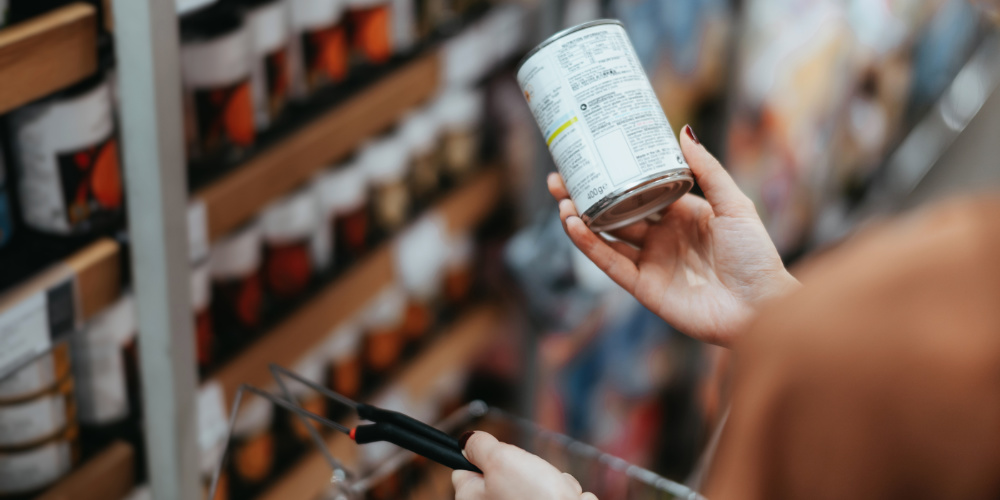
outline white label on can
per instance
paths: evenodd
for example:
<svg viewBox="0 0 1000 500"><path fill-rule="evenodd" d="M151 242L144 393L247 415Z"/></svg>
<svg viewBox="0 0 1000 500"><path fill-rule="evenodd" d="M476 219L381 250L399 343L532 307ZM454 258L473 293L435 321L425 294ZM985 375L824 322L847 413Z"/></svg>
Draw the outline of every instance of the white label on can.
<svg viewBox="0 0 1000 500"><path fill-rule="evenodd" d="M212 449L218 442L224 442L228 434L228 425L222 387L216 380L205 384L199 392L197 403L197 419L200 449L204 452Z"/></svg>
<svg viewBox="0 0 1000 500"><path fill-rule="evenodd" d="M189 244L189 257L191 263L195 263L200 262L208 257L209 251L207 213L207 209L203 200L196 198L189 202L187 216Z"/></svg>
<svg viewBox="0 0 1000 500"><path fill-rule="evenodd" d="M123 355L119 344L115 342L99 341L84 337L80 342L74 343L74 371L77 375L76 382L78 401L79 419L83 424L104 425L118 421L126 417L129 409Z"/></svg>
<svg viewBox="0 0 1000 500"><path fill-rule="evenodd" d="M55 363L52 355L47 353L38 359L19 369L9 376L0 380L0 400L9 400L39 392L55 383Z"/></svg>
<svg viewBox="0 0 1000 500"><path fill-rule="evenodd" d="M66 425L66 418L65 397L61 394L52 394L14 405L0 407L0 446L14 446L30 443L50 436Z"/></svg>
<svg viewBox="0 0 1000 500"><path fill-rule="evenodd" d="M29 359L48 350L51 345L48 320L46 292L42 291L24 299L0 315L0 375L16 368Z"/></svg>
<svg viewBox="0 0 1000 500"><path fill-rule="evenodd" d="M56 440L42 446L19 452L9 453L0 453L0 494L8 494L23 493L37 490L55 481L69 471L71 464L71 453L70 446L66 441Z"/></svg>
<svg viewBox="0 0 1000 500"><path fill-rule="evenodd" d="M578 211L581 215L608 195L630 184L687 166L662 108L623 28L615 23L589 27L555 40L527 60L518 73L518 81Z"/></svg>

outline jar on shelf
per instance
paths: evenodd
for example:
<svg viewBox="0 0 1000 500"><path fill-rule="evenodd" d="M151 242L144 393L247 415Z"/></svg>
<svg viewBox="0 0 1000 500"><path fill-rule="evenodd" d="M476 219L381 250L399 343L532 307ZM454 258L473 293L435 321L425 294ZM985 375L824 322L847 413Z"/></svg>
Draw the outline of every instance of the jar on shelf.
<svg viewBox="0 0 1000 500"><path fill-rule="evenodd" d="M394 284L383 290L373 301L364 313L365 339L365 364L367 371L377 375L383 375L396 366L401 360L405 343L402 329L405 317L406 295L402 288Z"/></svg>
<svg viewBox="0 0 1000 500"><path fill-rule="evenodd" d="M218 327L225 330L235 327L241 329L253 329L260 326L264 307L264 294L260 275L262 256L262 239L259 224L255 221L248 224L212 246L209 262L212 284L212 304L213 316Z"/></svg>
<svg viewBox="0 0 1000 500"><path fill-rule="evenodd" d="M392 28L393 24L392 13L392 0L347 0L351 32L351 44L354 51L362 61L368 64L382 64L388 62L393 53Z"/></svg>
<svg viewBox="0 0 1000 500"><path fill-rule="evenodd" d="M398 139L406 148L409 166L409 182L415 202L422 204L428 204L439 191L441 186L441 159L438 147L440 137L438 123L433 113L428 109L424 109L409 114L403 121L398 133Z"/></svg>
<svg viewBox="0 0 1000 500"><path fill-rule="evenodd" d="M362 328L352 321L335 329L324 344L323 349L328 361L327 385L330 389L351 399L356 400L360 398L361 392L362 364L360 347L361 343ZM342 404L335 403L337 408L344 409ZM344 413L340 411L336 413Z"/></svg>
<svg viewBox="0 0 1000 500"><path fill-rule="evenodd" d="M418 41L419 36L416 15L416 0L391 0L391 32L390 37L394 54L406 54L412 51L415 47Z"/></svg>
<svg viewBox="0 0 1000 500"><path fill-rule="evenodd" d="M465 89L448 90L434 105L435 114L441 128L442 142L441 149L445 174L454 182L460 182L468 178L478 167L482 131L483 97L481 91Z"/></svg>
<svg viewBox="0 0 1000 500"><path fill-rule="evenodd" d="M245 400L239 411L232 431L230 467L230 485L235 498L248 497L247 493L260 485L271 476L274 467L275 441L272 429L274 414L274 408L271 402L259 397L251 397Z"/></svg>
<svg viewBox="0 0 1000 500"><path fill-rule="evenodd" d="M251 37L237 7L226 3L218 3L181 18L181 64L184 89L185 125L189 158L200 160L237 161L256 142L256 126L251 78L252 72Z"/></svg>
<svg viewBox="0 0 1000 500"><path fill-rule="evenodd" d="M9 242L13 232L13 216L11 212L9 199L7 194L5 178L6 174L2 143L0 143L0 249Z"/></svg>
<svg viewBox="0 0 1000 500"><path fill-rule="evenodd" d="M457 306L467 301L471 293L474 280L474 272L473 263L475 247L472 237L468 233L452 237L448 243L445 271L445 295L450 305Z"/></svg>
<svg viewBox="0 0 1000 500"><path fill-rule="evenodd" d="M364 147L360 153L358 160L364 170L371 190L370 203L376 229L383 235L392 233L404 227L409 219L412 207L412 199L407 180L407 159L404 146L397 138L383 138Z"/></svg>
<svg viewBox="0 0 1000 500"><path fill-rule="evenodd" d="M279 301L296 299L306 291L314 272L313 256L315 243L314 236L319 222L314 200L308 191L301 191L274 203L265 209L261 217L261 224L265 248L263 271L265 288L270 295Z"/></svg>
<svg viewBox="0 0 1000 500"><path fill-rule="evenodd" d="M71 424L54 436L30 447L5 449L0 447L0 497L23 498L32 498L70 472L80 460L79 429L76 424Z"/></svg>
<svg viewBox="0 0 1000 500"><path fill-rule="evenodd" d="M190 289L194 319L196 357L200 370L206 370L211 366L216 355L216 343L214 326L210 308L212 299L211 292L209 262L204 262L193 266L191 274Z"/></svg>
<svg viewBox="0 0 1000 500"><path fill-rule="evenodd" d="M111 226L120 219L123 206L123 194L114 117L109 86L102 72L56 95L14 111L11 116L9 145L18 175L21 212L25 223L36 230L63 235L87 233Z"/></svg>
<svg viewBox="0 0 1000 500"><path fill-rule="evenodd" d="M424 217L403 234L399 238L394 250L395 265L400 281L407 294L407 303L403 329L405 338L410 342L418 342L429 333L435 321L441 296L443 277L444 252L447 248L443 242L445 237L443 221L435 217Z"/></svg>
<svg viewBox="0 0 1000 500"><path fill-rule="evenodd" d="M269 127L284 111L291 92L291 37L286 0L239 0L250 32L252 60L252 84L256 130L263 130Z"/></svg>
<svg viewBox="0 0 1000 500"><path fill-rule="evenodd" d="M326 86L346 80L349 74L350 53L348 35L345 19L345 0L290 0L293 43L293 55L292 60L294 91L296 97L303 98Z"/></svg>
<svg viewBox="0 0 1000 500"><path fill-rule="evenodd" d="M138 327L134 300L131 293L126 293L113 304L89 321L83 331L73 337L74 373L76 380L76 392L79 410L79 422L85 429L85 436L99 445L105 444L122 431L129 419L132 408L129 398L128 375L126 364L126 347L135 339Z"/></svg>
<svg viewBox="0 0 1000 500"><path fill-rule="evenodd" d="M76 425L77 412L75 399L73 394L74 380L72 376L66 376L51 388L30 398L6 402L0 405L0 449L8 449L32 446L58 435L71 425Z"/></svg>
<svg viewBox="0 0 1000 500"><path fill-rule="evenodd" d="M71 362L69 344L64 342L56 344L50 352L46 353L18 369L13 373L0 380L0 406L11 401L28 399L41 393L49 391L60 381L70 375Z"/></svg>
<svg viewBox="0 0 1000 500"><path fill-rule="evenodd" d="M368 194L365 174L360 163L352 162L325 172L318 177L313 186L322 220L326 223L332 236L335 260L341 263L349 263L363 256L369 249L370 217L368 207Z"/></svg>
<svg viewBox="0 0 1000 500"><path fill-rule="evenodd" d="M327 416L327 402L324 395L303 384L285 377L285 382L289 390L303 409L320 416ZM299 362L292 370L303 378L318 385L323 386L326 373L326 357L320 351ZM306 426L300 418L290 411L280 411L279 415L283 432L302 445L312 443L312 438ZM322 434L326 434L326 428L314 421L306 419L310 425Z"/></svg>

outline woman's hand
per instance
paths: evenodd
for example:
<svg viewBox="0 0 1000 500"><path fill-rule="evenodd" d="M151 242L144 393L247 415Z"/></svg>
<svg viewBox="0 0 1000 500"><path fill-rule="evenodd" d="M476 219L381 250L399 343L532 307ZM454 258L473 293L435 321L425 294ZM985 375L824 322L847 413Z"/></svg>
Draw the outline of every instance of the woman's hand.
<svg viewBox="0 0 1000 500"><path fill-rule="evenodd" d="M733 342L760 302L795 288L799 284L786 270L753 205L719 163L698 141L688 125L681 134L682 150L698 183L705 195L705 199L688 194L664 210L658 223L645 220L610 233L617 241L606 240L591 231L580 218L559 174L550 174L548 181L549 190L559 203L560 215L567 233L576 246L601 269L645 306L679 330L699 340L725 346Z"/></svg>
<svg viewBox="0 0 1000 500"><path fill-rule="evenodd" d="M483 471L482 475L467 471L457 470L453 472L452 479L456 492L456 500L517 500L534 499L557 500L599 500L591 493L583 493L580 483L570 475L562 473L546 461L517 447L502 443L488 433L478 431L464 437L464 453L468 460Z"/></svg>

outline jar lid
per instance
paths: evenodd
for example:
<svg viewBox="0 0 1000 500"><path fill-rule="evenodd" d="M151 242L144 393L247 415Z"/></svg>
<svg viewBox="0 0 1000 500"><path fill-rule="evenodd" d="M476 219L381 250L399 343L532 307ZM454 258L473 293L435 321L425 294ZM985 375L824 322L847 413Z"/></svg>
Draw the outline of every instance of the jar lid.
<svg viewBox="0 0 1000 500"><path fill-rule="evenodd" d="M211 39L232 33L242 28L243 21L237 6L224 2L218 2L209 6L182 17L180 21L180 30L182 41L187 42Z"/></svg>
<svg viewBox="0 0 1000 500"><path fill-rule="evenodd" d="M286 46L289 38L289 24L284 3L273 0L242 0L246 8L246 19L252 33L252 43L254 52L258 57L269 54Z"/></svg>
<svg viewBox="0 0 1000 500"><path fill-rule="evenodd" d="M358 353L362 332L360 326L352 321L340 326L332 332L324 344L322 349L332 362L338 362Z"/></svg>
<svg viewBox="0 0 1000 500"><path fill-rule="evenodd" d="M481 91L466 89L452 89L444 92L435 103L433 108L436 116L442 127L447 129L463 127L474 127L479 123L483 114L483 105L484 97Z"/></svg>
<svg viewBox="0 0 1000 500"><path fill-rule="evenodd" d="M215 280L224 280L245 277L259 268L261 259L261 233L259 223L255 221L237 230L211 247L210 260L211 277Z"/></svg>
<svg viewBox="0 0 1000 500"><path fill-rule="evenodd" d="M448 251L444 221L438 216L430 215L421 218L400 236L393 248L396 267L400 282L407 292L422 300L429 300L438 295L441 285L444 261Z"/></svg>
<svg viewBox="0 0 1000 500"><path fill-rule="evenodd" d="M207 261L196 265L192 268L190 280L192 305L196 312L206 309L210 305L211 296L209 264Z"/></svg>
<svg viewBox="0 0 1000 500"><path fill-rule="evenodd" d="M86 328L87 341L95 341L106 342L121 345L134 338L138 328L135 301L131 292L125 292L118 300L91 319Z"/></svg>
<svg viewBox="0 0 1000 500"><path fill-rule="evenodd" d="M359 163L353 162L326 171L320 174L313 183L313 190L321 213L329 216L353 210L365 203L367 193L366 188L366 177Z"/></svg>
<svg viewBox="0 0 1000 500"><path fill-rule="evenodd" d="M370 183L377 185L399 181L405 178L407 169L407 156L405 148L398 139L390 137L383 138L365 145L359 154L358 161L361 165Z"/></svg>
<svg viewBox="0 0 1000 500"><path fill-rule="evenodd" d="M467 233L456 235L450 238L448 242L447 257L446 261L450 267L455 267L467 265L472 259L474 252L474 243L472 237Z"/></svg>
<svg viewBox="0 0 1000 500"><path fill-rule="evenodd" d="M308 356L297 363L293 371L307 381L323 386L324 382L326 366L326 358L323 352L319 352ZM301 398L318 393L304 384L294 380L289 380L288 386L293 395Z"/></svg>
<svg viewBox="0 0 1000 500"><path fill-rule="evenodd" d="M261 223L264 240L269 243L280 244L310 238L315 231L318 221L316 204L309 191L303 190L269 205L264 211L261 217Z"/></svg>
<svg viewBox="0 0 1000 500"><path fill-rule="evenodd" d="M343 15L346 5L345 0L291 0L291 21L294 30L301 31L330 26L340 21Z"/></svg>
<svg viewBox="0 0 1000 500"><path fill-rule="evenodd" d="M397 136L402 143L407 147L410 153L425 153L433 150L436 146L439 133L439 125L430 109L425 109L412 112L405 117L399 130Z"/></svg>
<svg viewBox="0 0 1000 500"><path fill-rule="evenodd" d="M406 294L400 286L394 284L387 287L373 300L365 311L364 316L365 325L377 333L384 328L391 328L399 325L404 318L407 300Z"/></svg>
<svg viewBox="0 0 1000 500"><path fill-rule="evenodd" d="M270 427L273 418L274 408L270 401L255 395L252 397L245 399L243 405L239 410L233 430L233 436L239 438L250 437L266 430Z"/></svg>

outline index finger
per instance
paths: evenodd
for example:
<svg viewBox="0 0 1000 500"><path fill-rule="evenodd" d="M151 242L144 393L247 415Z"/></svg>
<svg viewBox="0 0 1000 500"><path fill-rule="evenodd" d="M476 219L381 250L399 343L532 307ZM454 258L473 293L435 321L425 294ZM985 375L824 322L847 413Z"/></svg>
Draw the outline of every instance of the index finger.
<svg viewBox="0 0 1000 500"><path fill-rule="evenodd" d="M557 201L561 201L563 199L568 199L570 196L568 191L565 186L564 180L558 172L551 172L547 178L547 185L550 193Z"/></svg>

